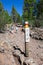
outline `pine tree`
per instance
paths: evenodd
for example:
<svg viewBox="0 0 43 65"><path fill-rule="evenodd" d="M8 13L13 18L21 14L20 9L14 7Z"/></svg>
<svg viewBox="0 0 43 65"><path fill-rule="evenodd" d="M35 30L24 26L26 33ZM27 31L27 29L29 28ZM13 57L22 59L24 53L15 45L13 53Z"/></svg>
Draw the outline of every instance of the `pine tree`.
<svg viewBox="0 0 43 65"><path fill-rule="evenodd" d="M33 15L34 5L36 2L36 0L24 0L24 4L23 11L23 16L24 20L26 20L33 19Z"/></svg>
<svg viewBox="0 0 43 65"><path fill-rule="evenodd" d="M38 17L41 15L43 15L43 0L40 0L37 6L38 10Z"/></svg>
<svg viewBox="0 0 43 65"><path fill-rule="evenodd" d="M16 16L16 11L13 5L12 7L12 16L13 22L15 22Z"/></svg>

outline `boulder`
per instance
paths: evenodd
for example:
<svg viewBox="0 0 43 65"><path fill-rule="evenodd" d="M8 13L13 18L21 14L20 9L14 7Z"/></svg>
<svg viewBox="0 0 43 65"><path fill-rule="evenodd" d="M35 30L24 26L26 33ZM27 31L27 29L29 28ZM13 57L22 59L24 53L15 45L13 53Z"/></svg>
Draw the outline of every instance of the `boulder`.
<svg viewBox="0 0 43 65"><path fill-rule="evenodd" d="M38 64L34 62L33 58L29 58L24 61L24 65L36 65Z"/></svg>
<svg viewBox="0 0 43 65"><path fill-rule="evenodd" d="M35 39L39 40L43 40L43 30L37 28L35 29L33 30L35 31L31 31L30 36Z"/></svg>
<svg viewBox="0 0 43 65"><path fill-rule="evenodd" d="M18 60L21 65L23 65L23 64L25 57L22 53L21 55L21 52L18 50L14 50L13 55L13 56L17 57Z"/></svg>

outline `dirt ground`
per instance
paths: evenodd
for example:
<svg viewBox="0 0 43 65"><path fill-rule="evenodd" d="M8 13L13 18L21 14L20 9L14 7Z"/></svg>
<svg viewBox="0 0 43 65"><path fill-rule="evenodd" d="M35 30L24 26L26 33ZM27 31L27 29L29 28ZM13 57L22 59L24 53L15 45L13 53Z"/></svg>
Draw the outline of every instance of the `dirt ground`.
<svg viewBox="0 0 43 65"><path fill-rule="evenodd" d="M4 33L0 33L0 48L2 45L2 48L6 49L4 53L2 52L0 52L0 65L20 65L16 58L17 57L13 57L12 52L13 49L10 47L16 46L20 48L23 52L25 52L25 48L24 37L24 33L22 32L21 31L20 27L16 33L15 29L13 34L7 31L7 32L3 34ZM39 40L37 40L30 38L29 49L29 57L34 59L35 62L39 65L43 65L43 41ZM7 43L8 44L3 44L3 42Z"/></svg>

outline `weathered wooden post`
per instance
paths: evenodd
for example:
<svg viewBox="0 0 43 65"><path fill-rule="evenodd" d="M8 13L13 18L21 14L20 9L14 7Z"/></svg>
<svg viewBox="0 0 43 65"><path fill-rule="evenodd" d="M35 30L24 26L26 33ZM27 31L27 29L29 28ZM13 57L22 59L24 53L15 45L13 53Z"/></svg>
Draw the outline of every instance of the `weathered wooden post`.
<svg viewBox="0 0 43 65"><path fill-rule="evenodd" d="M25 32L24 36L25 42L25 53L26 57L29 57L29 48L30 36L30 28L27 20L25 23Z"/></svg>

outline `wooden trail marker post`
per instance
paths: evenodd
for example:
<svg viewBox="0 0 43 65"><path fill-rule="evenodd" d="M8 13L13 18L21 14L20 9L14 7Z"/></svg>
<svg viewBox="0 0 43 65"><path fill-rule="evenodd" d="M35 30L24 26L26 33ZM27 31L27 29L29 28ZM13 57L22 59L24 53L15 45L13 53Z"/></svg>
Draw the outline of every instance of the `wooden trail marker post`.
<svg viewBox="0 0 43 65"><path fill-rule="evenodd" d="M25 53L26 57L29 57L29 48L30 36L30 30L28 22L26 20L25 25L25 31L24 35L25 45Z"/></svg>

